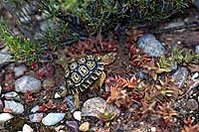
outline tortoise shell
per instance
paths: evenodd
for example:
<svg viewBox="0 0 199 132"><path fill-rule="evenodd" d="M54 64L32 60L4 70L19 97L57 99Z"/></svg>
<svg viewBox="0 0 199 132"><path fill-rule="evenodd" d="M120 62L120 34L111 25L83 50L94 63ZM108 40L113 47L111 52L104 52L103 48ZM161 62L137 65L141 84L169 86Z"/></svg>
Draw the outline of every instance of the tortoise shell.
<svg viewBox="0 0 199 132"><path fill-rule="evenodd" d="M92 85L95 81L99 79L103 71L104 67L103 68L103 63L101 62L101 58L97 56L92 55L88 55L77 59L76 60L69 63L68 67L65 71L65 74L67 91L71 94L82 92L84 91Z"/></svg>

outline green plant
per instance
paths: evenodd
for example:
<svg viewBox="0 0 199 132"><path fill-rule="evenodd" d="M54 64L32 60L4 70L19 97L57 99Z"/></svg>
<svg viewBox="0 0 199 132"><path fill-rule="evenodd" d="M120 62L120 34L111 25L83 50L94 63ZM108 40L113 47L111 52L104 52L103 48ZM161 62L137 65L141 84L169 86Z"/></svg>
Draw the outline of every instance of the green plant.
<svg viewBox="0 0 199 132"><path fill-rule="evenodd" d="M164 56L160 57L159 61L157 63L158 69L155 71L158 73L167 72L171 72L172 70L172 62L171 58L168 58Z"/></svg>
<svg viewBox="0 0 199 132"><path fill-rule="evenodd" d="M136 24L148 22L156 22L165 19L178 12L181 12L191 4L192 3L188 0L155 0L151 1L147 0L101 0L97 1L85 0L59 0L55 2L54 0L47 0L50 2L42 2L45 3L46 7L54 7L49 9L51 13L49 14L54 14L58 13L57 14L52 16L66 16L70 14L80 17L80 19L84 22L86 29L92 33L107 31L111 29L115 28L118 23L123 23L135 25ZM61 17L65 20L67 18Z"/></svg>
<svg viewBox="0 0 199 132"><path fill-rule="evenodd" d="M185 49L174 48L172 51L172 60L178 63L179 64L185 64L185 65L195 60L197 56L196 54L189 50L187 51L183 50Z"/></svg>
<svg viewBox="0 0 199 132"><path fill-rule="evenodd" d="M0 23L0 40L6 42L6 43L10 50L13 55L14 59L19 60L20 60L28 62L37 61L39 57L42 52L42 50L37 43L31 41L27 39L22 39L16 36L11 35L11 33L9 33L8 26L4 23Z"/></svg>

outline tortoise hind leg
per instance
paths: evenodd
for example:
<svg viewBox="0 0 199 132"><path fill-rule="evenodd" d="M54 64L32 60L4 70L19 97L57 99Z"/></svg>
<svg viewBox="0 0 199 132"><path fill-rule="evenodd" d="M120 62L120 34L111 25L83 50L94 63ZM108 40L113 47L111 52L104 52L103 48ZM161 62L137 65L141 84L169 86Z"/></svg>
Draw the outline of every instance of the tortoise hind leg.
<svg viewBox="0 0 199 132"><path fill-rule="evenodd" d="M74 96L74 100L75 108L78 109L79 107L80 102L79 97L79 93L75 93Z"/></svg>

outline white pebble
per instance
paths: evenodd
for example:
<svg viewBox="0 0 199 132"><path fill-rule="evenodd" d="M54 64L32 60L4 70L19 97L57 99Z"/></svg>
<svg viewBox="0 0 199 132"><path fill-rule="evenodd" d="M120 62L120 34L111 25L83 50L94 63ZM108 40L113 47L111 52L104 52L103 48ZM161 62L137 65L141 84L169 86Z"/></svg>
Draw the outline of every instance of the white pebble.
<svg viewBox="0 0 199 132"><path fill-rule="evenodd" d="M42 123L47 126L51 126L56 124L62 120L64 119L65 115L65 113L50 113L42 119Z"/></svg>
<svg viewBox="0 0 199 132"><path fill-rule="evenodd" d="M199 75L199 73L197 72L193 74L195 75L192 76L192 80L195 80Z"/></svg>
<svg viewBox="0 0 199 132"><path fill-rule="evenodd" d="M152 127L151 130L151 132L156 132L156 127Z"/></svg>
<svg viewBox="0 0 199 132"><path fill-rule="evenodd" d="M23 132L33 132L33 130L29 125L25 124L24 125L22 131Z"/></svg>
<svg viewBox="0 0 199 132"><path fill-rule="evenodd" d="M33 113L34 113L38 111L39 110L39 106L37 105L35 106L31 109L32 114Z"/></svg>
<svg viewBox="0 0 199 132"><path fill-rule="evenodd" d="M73 114L74 119L75 119L79 121L81 121L82 117L81 116L81 111L75 111Z"/></svg>
<svg viewBox="0 0 199 132"><path fill-rule="evenodd" d="M62 98L60 97L62 96L57 93L55 93L54 97L55 99Z"/></svg>
<svg viewBox="0 0 199 132"><path fill-rule="evenodd" d="M8 113L1 113L0 116L0 123L6 122L7 121L13 118L14 116Z"/></svg>

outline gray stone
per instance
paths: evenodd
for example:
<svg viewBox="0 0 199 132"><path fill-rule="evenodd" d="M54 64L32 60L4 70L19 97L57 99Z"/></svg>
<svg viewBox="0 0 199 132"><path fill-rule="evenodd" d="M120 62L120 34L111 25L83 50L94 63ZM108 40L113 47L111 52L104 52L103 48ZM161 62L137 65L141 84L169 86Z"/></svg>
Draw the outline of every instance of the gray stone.
<svg viewBox="0 0 199 132"><path fill-rule="evenodd" d="M20 103L13 101L8 101L6 100L4 101L5 107L3 108L12 110L12 113L19 114L23 113L24 111L24 106Z"/></svg>
<svg viewBox="0 0 199 132"><path fill-rule="evenodd" d="M31 109L32 114L33 113L34 113L38 111L39 110L39 106L37 105L35 106Z"/></svg>
<svg viewBox="0 0 199 132"><path fill-rule="evenodd" d="M7 63L5 62L10 62L12 57L10 54L6 53L0 52L0 64Z"/></svg>
<svg viewBox="0 0 199 132"><path fill-rule="evenodd" d="M199 9L199 0L192 0L194 5L197 9L198 11Z"/></svg>
<svg viewBox="0 0 199 132"><path fill-rule="evenodd" d="M146 34L148 35L145 35L140 38L139 39L137 43L139 48L140 48L146 53L150 55L148 56L159 57L164 54L166 50L165 49L161 42L156 39L154 35L150 34Z"/></svg>
<svg viewBox="0 0 199 132"><path fill-rule="evenodd" d="M0 100L0 113L2 111L4 106L2 100Z"/></svg>
<svg viewBox="0 0 199 132"><path fill-rule="evenodd" d="M195 48L195 52L199 54L199 46L198 44Z"/></svg>
<svg viewBox="0 0 199 132"><path fill-rule="evenodd" d="M183 26L185 24L184 21L176 21L178 22L173 22L169 23L165 28L164 26L164 29L175 28L176 27Z"/></svg>
<svg viewBox="0 0 199 132"><path fill-rule="evenodd" d="M29 76L24 76L16 80L15 85L15 89L18 93L19 92L25 93L29 91L35 93L33 92L37 92L40 91L41 87L41 81L36 78L32 76L28 75Z"/></svg>
<svg viewBox="0 0 199 132"><path fill-rule="evenodd" d="M47 126L51 126L56 124L62 120L63 120L66 114L64 113L50 113L42 119L42 123Z"/></svg>
<svg viewBox="0 0 199 132"><path fill-rule="evenodd" d="M29 118L31 122L40 122L42 119L44 115L43 113L37 113L29 115Z"/></svg>
<svg viewBox="0 0 199 132"><path fill-rule="evenodd" d="M93 116L98 118L98 114L100 113L104 113L105 109L109 112L115 114L119 114L120 112L120 110L115 106L111 104L108 104L103 98L99 97L96 97L89 99L85 102L84 102L82 110L82 116Z"/></svg>
<svg viewBox="0 0 199 132"><path fill-rule="evenodd" d="M28 68L24 65L21 65L14 68L14 70L15 76L18 77L24 74L27 69Z"/></svg>
<svg viewBox="0 0 199 132"><path fill-rule="evenodd" d="M19 100L20 98L20 96L18 95L19 94L14 91L10 92L9 92L4 95L5 98L9 100Z"/></svg>
<svg viewBox="0 0 199 132"><path fill-rule="evenodd" d="M182 67L178 69L172 76L172 78L174 79L176 86L177 84L179 88L183 86L188 77L189 73L187 68L186 67Z"/></svg>

